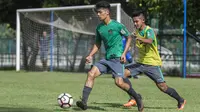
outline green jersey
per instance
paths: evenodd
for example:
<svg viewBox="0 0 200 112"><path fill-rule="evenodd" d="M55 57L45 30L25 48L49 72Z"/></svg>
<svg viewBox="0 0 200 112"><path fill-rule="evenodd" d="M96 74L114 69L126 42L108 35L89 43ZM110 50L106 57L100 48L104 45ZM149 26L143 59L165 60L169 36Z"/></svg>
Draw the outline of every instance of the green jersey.
<svg viewBox="0 0 200 112"><path fill-rule="evenodd" d="M106 59L116 58L121 57L121 56L123 52L123 47L122 36L124 36L126 37L130 35L129 31L128 31L124 25L114 20L111 20L107 25L103 23L101 23L97 26L96 31L96 44L100 45L102 40L103 42L105 47L106 53L105 55Z"/></svg>

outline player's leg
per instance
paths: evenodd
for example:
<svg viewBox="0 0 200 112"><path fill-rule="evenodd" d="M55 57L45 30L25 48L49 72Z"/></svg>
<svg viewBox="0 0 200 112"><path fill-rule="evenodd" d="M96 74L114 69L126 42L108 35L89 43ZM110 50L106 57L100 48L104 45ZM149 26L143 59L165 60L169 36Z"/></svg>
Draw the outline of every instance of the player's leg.
<svg viewBox="0 0 200 112"><path fill-rule="evenodd" d="M132 56L130 51L129 50L126 54L126 59L128 63L133 63L133 61ZM136 75L134 76L132 77L136 79L140 78Z"/></svg>
<svg viewBox="0 0 200 112"><path fill-rule="evenodd" d="M47 63L48 51L45 51L44 54L43 63L44 71L47 71Z"/></svg>
<svg viewBox="0 0 200 112"><path fill-rule="evenodd" d="M112 71L112 73L115 77L115 84L120 88L126 92L131 96L135 98L138 108L139 111L141 112L143 111L143 107L144 107L142 102L142 98L141 100L138 95L133 88L123 81L124 75L124 66L125 65L121 64L120 59L112 59L110 64L109 65L109 66Z"/></svg>
<svg viewBox="0 0 200 112"><path fill-rule="evenodd" d="M130 107L138 105L137 104L135 98L127 93L129 96L130 97L127 103L123 104L124 107ZM124 78L124 82L128 84L130 87L131 89L132 87L132 85L129 79L128 78ZM142 99L141 95L139 93L137 94L140 99Z"/></svg>
<svg viewBox="0 0 200 112"><path fill-rule="evenodd" d="M42 69L44 72L44 53L41 49L40 53L40 57L42 65Z"/></svg>
<svg viewBox="0 0 200 112"><path fill-rule="evenodd" d="M133 97L136 101L138 107L138 111L141 112L143 111L144 106L142 100L138 95L133 88L129 86L130 85L124 82L122 77L115 77L115 83L118 87L122 89L126 92L127 92L127 94Z"/></svg>
<svg viewBox="0 0 200 112"><path fill-rule="evenodd" d="M124 72L125 78L125 79L129 77L132 77L133 75L133 77L140 73L140 65L136 64L130 64L126 65L125 69L126 68ZM134 106L136 105L136 101L135 101L134 97L133 97L130 95L129 94L130 98L127 103L123 104L125 107L129 107ZM132 85L129 80L125 80L123 81L130 85L131 88L132 86ZM141 100L142 98L140 94L139 93L138 96Z"/></svg>
<svg viewBox="0 0 200 112"><path fill-rule="evenodd" d="M47 59L45 59L47 58L43 59L43 70L46 71L47 71Z"/></svg>
<svg viewBox="0 0 200 112"><path fill-rule="evenodd" d="M181 97L180 96L176 90L174 88L168 87L166 83L164 82L160 83L158 83L156 84L159 89L163 92L167 94L173 98L177 100L178 104L177 107L178 105L178 110L182 110L183 109L186 102L186 100Z"/></svg>
<svg viewBox="0 0 200 112"><path fill-rule="evenodd" d="M130 98L129 99L127 103L125 103L123 106L126 107L136 106L136 101L135 100L134 97L132 97L131 95L128 94ZM123 78L123 81L129 85L132 88L132 85L129 79L128 79L129 77L125 77ZM113 79L115 79L115 76L113 74L112 77ZM141 95L140 94L138 94L141 99ZM128 71L130 72L129 70L125 70L125 72ZM126 73L125 73L126 74ZM127 74L128 75L128 74Z"/></svg>
<svg viewBox="0 0 200 112"><path fill-rule="evenodd" d="M167 86L166 81L165 83L164 78L161 70L160 67L156 66L145 66L145 74L153 80L156 84L159 89L163 92L167 94L173 98L177 100L178 104L178 109L181 110L183 109L186 102L186 100L185 100L181 97L180 96L175 89L172 88Z"/></svg>
<svg viewBox="0 0 200 112"><path fill-rule="evenodd" d="M90 94L90 93L92 90L94 83L95 78L99 76L100 74L105 72L107 71L107 67L101 63L105 60L102 61L101 59L101 61L94 65L88 73L87 76L84 87L82 92L82 96L81 101L77 101L76 104L77 106L84 110L88 109L87 108L87 104L88 98Z"/></svg>

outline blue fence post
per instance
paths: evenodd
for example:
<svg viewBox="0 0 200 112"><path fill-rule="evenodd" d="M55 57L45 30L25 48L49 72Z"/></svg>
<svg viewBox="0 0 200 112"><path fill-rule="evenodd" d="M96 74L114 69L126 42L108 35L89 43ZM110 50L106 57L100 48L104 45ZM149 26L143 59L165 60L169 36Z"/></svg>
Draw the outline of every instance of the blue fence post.
<svg viewBox="0 0 200 112"><path fill-rule="evenodd" d="M183 50L183 78L186 78L186 74L187 76L186 71L186 57L187 51L186 53L187 48L186 50L187 44L187 33L186 35L187 31L187 21L186 23L187 17L187 0L185 0L183 1L184 7L184 30L183 34L184 32L184 37Z"/></svg>
<svg viewBox="0 0 200 112"><path fill-rule="evenodd" d="M51 37L50 44L50 70L52 73L53 69L53 53L54 39L54 30L52 29L54 29L53 25L54 17L54 13L55 12L51 11L51 16L50 14L51 20L51 30L50 39Z"/></svg>

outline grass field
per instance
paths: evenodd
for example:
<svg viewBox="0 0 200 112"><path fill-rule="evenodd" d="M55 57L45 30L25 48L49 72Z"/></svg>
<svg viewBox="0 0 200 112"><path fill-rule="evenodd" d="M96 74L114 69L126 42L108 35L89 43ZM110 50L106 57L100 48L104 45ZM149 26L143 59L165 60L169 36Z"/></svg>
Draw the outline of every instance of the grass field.
<svg viewBox="0 0 200 112"><path fill-rule="evenodd" d="M86 74L72 73L66 73L54 72L50 73L46 72L25 72L17 73L13 71L5 71L7 72L0 71L0 112L72 112L83 111L75 106L75 102L78 100L82 93L82 88L86 78ZM123 107L122 104L128 100L128 95L115 86L113 80L110 75L105 75L97 78L95 84L88 101L89 109L84 112L137 112L137 108L133 107L129 109ZM143 99L145 106L144 112L176 112L177 106L177 102L173 99L167 95L160 92L157 88L153 82L143 75L140 79L131 79L133 86L137 91L143 95ZM188 101L183 112L200 112L200 101L198 97L200 94L200 79L186 79L170 77L165 78L169 86L173 87ZM74 98L74 105L70 108L65 110L60 108L57 104L57 96L64 92L70 93Z"/></svg>

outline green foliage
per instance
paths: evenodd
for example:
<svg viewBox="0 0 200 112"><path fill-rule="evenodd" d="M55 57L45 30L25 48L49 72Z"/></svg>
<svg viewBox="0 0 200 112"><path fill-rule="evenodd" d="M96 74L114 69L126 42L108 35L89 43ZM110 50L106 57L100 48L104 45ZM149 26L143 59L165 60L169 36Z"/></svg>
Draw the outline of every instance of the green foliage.
<svg viewBox="0 0 200 112"><path fill-rule="evenodd" d="M15 30L11 28L9 23L3 23L5 24L0 24L0 38L15 38Z"/></svg>
<svg viewBox="0 0 200 112"><path fill-rule="evenodd" d="M182 23L183 25L183 17L184 11L183 4L183 0L129 0L128 6L131 7L137 8L141 8L146 10L149 16L154 17L159 17L159 20L163 22L161 24L169 23L172 26L176 28L179 28ZM200 16L198 13L200 9L200 2L197 1L199 0L187 0L187 23L189 28L194 28L192 29L200 30L200 19L199 21Z"/></svg>
<svg viewBox="0 0 200 112"><path fill-rule="evenodd" d="M4 17L1 15L5 15L3 16L8 15L10 7L12 7L13 3L12 0L0 0L0 10L1 14L0 18L0 22L1 24L1 20L2 22Z"/></svg>
<svg viewBox="0 0 200 112"><path fill-rule="evenodd" d="M59 0L45 0L43 4L43 7L58 7L59 5Z"/></svg>
<svg viewBox="0 0 200 112"><path fill-rule="evenodd" d="M169 22L171 26L177 27L178 29L183 22L183 0L130 0L127 4L122 1L118 1L119 2L123 3L122 7L127 8L126 12L132 12L133 8L142 8L146 9L148 14L151 16L160 18L158 19L164 22L161 24ZM15 13L16 9L25 8L27 8L52 7L66 6L79 5L93 4L97 2L98 0L96 2L91 0L30 0L26 1L22 0L1 0L0 3L0 10L2 15L5 15L0 17L0 23L4 23L7 22L11 24L14 29L15 17L16 19ZM199 12L200 8L200 4L199 0L187 0L187 17L188 29L195 29L200 32L200 22L199 18L200 18ZM118 0L106 0L110 2L112 3Z"/></svg>
<svg viewBox="0 0 200 112"><path fill-rule="evenodd" d="M43 5L43 7L57 7L62 6L77 5L90 4L90 0L44 0Z"/></svg>
<svg viewBox="0 0 200 112"><path fill-rule="evenodd" d="M1 14L0 19L0 24L3 23L9 23L12 28L15 29L16 27L16 10L19 9L35 8L37 8L41 7L42 1L43 0L0 0L0 10Z"/></svg>
<svg viewBox="0 0 200 112"><path fill-rule="evenodd" d="M199 31L200 31L200 13L199 15L200 8L200 4L199 0L187 0L187 17L188 19L187 20L189 29L191 27Z"/></svg>

